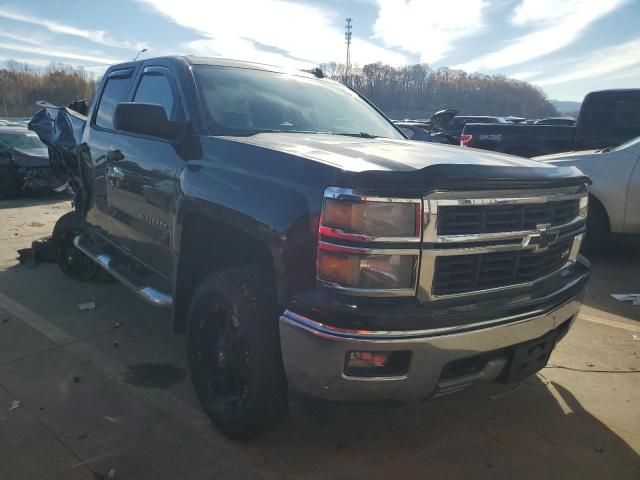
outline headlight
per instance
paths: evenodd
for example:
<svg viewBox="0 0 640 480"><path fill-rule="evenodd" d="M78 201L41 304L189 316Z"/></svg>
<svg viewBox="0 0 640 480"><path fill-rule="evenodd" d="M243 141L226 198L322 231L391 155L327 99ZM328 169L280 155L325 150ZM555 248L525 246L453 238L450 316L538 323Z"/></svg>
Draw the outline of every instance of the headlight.
<svg viewBox="0 0 640 480"><path fill-rule="evenodd" d="M322 227L325 227L324 233L360 235L371 237L401 237L414 238L419 237L420 219L420 205L416 203L402 203L370 202L357 202L331 199L327 198L324 204Z"/></svg>
<svg viewBox="0 0 640 480"><path fill-rule="evenodd" d="M415 294L422 223L422 199L408 199L360 196L349 190L328 188L325 195L319 228L319 244L317 254L317 277L321 284L351 294L382 296L403 295L410 296Z"/></svg>

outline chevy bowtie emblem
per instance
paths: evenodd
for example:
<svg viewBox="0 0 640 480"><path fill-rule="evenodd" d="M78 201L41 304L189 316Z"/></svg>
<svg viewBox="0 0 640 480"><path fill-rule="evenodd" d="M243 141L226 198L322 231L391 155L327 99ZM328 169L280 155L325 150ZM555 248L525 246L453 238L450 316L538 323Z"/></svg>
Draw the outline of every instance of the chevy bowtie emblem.
<svg viewBox="0 0 640 480"><path fill-rule="evenodd" d="M559 230L551 231L551 224L540 224L536 226L536 232L527 234L523 240L522 246L525 247L534 246L534 251L542 251L547 249L550 244L556 241L559 235Z"/></svg>

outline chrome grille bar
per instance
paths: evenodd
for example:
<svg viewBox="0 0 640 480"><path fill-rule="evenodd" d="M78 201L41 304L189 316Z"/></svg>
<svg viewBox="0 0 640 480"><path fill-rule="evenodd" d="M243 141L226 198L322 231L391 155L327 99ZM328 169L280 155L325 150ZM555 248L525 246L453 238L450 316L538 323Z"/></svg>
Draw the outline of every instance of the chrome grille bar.
<svg viewBox="0 0 640 480"><path fill-rule="evenodd" d="M588 194L585 186L577 186L569 188L532 191L449 192L436 192L424 198L423 245L417 294L419 301L429 301L486 293L533 285L571 264L577 258L584 233L588 202ZM547 247L568 238L573 238L566 263L549 274L528 282L485 289L438 295L434 294L434 280L438 272L436 270L437 258L442 256L487 254L522 250L545 251ZM579 200L578 215L567 223L553 227L548 224L537 225L535 230L503 231L492 233L482 233L447 235L438 235L438 214L441 207L466 205L481 206L517 204L522 205L565 201L567 200Z"/></svg>

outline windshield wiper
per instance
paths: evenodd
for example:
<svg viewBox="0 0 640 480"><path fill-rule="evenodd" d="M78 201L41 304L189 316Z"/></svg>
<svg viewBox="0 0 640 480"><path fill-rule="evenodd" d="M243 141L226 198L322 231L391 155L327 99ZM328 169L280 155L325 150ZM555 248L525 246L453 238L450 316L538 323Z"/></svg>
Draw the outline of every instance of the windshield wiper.
<svg viewBox="0 0 640 480"><path fill-rule="evenodd" d="M365 138L369 139L382 138L382 137L365 132L354 133L344 132L329 132L333 135L347 136L354 137Z"/></svg>

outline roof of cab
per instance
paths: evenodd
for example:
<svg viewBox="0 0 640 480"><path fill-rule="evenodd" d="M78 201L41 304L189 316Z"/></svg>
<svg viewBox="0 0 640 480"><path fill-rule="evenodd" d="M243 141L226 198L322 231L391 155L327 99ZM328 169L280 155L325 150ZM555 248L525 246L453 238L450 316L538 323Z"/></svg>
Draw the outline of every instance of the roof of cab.
<svg viewBox="0 0 640 480"><path fill-rule="evenodd" d="M167 56L146 58L134 61L114 65L111 69L115 67L121 68L127 66L131 66L156 59L166 59L186 62L191 65L208 65L230 67L241 68L274 72L294 74L311 78L319 78L309 71L288 68L272 65L254 62L230 59L193 56L186 55L180 56Z"/></svg>

